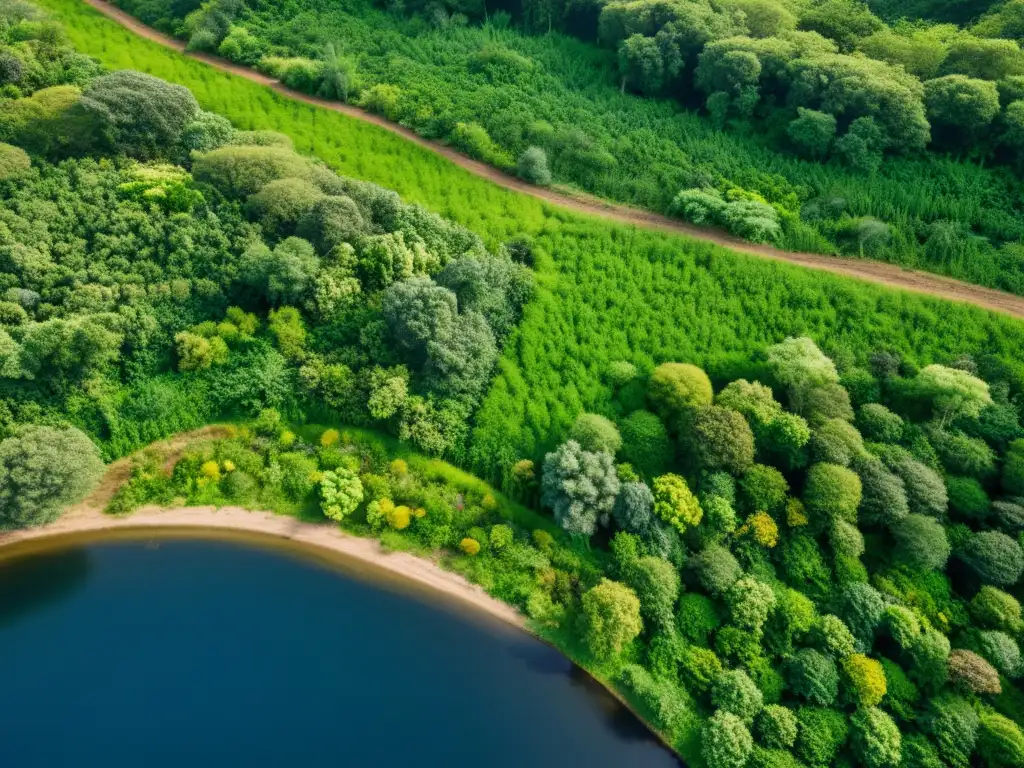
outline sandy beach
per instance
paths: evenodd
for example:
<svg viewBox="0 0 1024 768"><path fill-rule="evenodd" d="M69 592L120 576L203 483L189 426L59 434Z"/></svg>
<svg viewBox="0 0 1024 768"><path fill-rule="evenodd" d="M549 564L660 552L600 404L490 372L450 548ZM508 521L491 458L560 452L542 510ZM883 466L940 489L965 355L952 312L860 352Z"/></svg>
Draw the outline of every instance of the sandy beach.
<svg viewBox="0 0 1024 768"><path fill-rule="evenodd" d="M344 533L334 525L306 523L287 516L235 507L193 507L165 508L147 507L127 516L110 516L87 503L67 512L61 519L47 526L19 530L0 535L0 548L18 543L80 533L153 529L186 529L249 532L285 539L298 544L336 554L390 573L410 582L456 599L463 604L519 628L524 628L524 618L514 608L491 597L459 575L444 570L434 561L402 552L386 552L376 540L359 538Z"/></svg>

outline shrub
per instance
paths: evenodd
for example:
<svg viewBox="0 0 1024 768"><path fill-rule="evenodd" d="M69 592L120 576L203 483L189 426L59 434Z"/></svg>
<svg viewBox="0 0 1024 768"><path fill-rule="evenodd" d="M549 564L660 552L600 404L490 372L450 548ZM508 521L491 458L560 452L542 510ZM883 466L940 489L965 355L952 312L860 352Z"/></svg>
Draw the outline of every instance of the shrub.
<svg viewBox="0 0 1024 768"><path fill-rule="evenodd" d="M739 482L739 487L748 510L752 512L760 511L773 512L779 510L786 500L789 487L783 475L776 468L760 464L754 464L744 473Z"/></svg>
<svg viewBox="0 0 1024 768"><path fill-rule="evenodd" d="M1011 678L1018 677L1022 671L1020 648L1015 640L1004 632L996 630L988 630L979 633L979 649L982 656L988 661L1002 674Z"/></svg>
<svg viewBox="0 0 1024 768"><path fill-rule="evenodd" d="M480 552L481 548L480 542L473 538L465 537L460 542L460 549L466 554L470 556L475 556Z"/></svg>
<svg viewBox="0 0 1024 768"><path fill-rule="evenodd" d="M901 735L898 727L892 719L883 711L874 707L868 707L858 710L850 719L853 750L866 768L886 768L898 766L901 758Z"/></svg>
<svg viewBox="0 0 1024 768"><path fill-rule="evenodd" d="M654 679L647 670L635 663L625 666L620 674L621 683L641 702L642 710L647 717L660 732L672 734L684 722L689 712L688 702L684 694L673 684L667 681Z"/></svg>
<svg viewBox="0 0 1024 768"><path fill-rule="evenodd" d="M641 410L633 412L619 424L622 440L621 455L627 461L644 477L651 478L663 473L672 460L672 449L667 432L659 417L650 412Z"/></svg>
<svg viewBox="0 0 1024 768"><path fill-rule="evenodd" d="M916 708L919 698L919 692L916 686L912 683L899 665L883 657L881 664L884 672L886 692L883 702L883 706L898 718L909 721L916 718Z"/></svg>
<svg viewBox="0 0 1024 768"><path fill-rule="evenodd" d="M741 670L729 670L720 674L712 686L712 702L715 707L730 713L740 718L748 726L763 706L763 696L761 692L747 674Z"/></svg>
<svg viewBox="0 0 1024 768"><path fill-rule="evenodd" d="M864 437L874 442L895 443L899 441L903 434L904 424L902 418L881 404L875 403L867 403L857 410L856 423Z"/></svg>
<svg viewBox="0 0 1024 768"><path fill-rule="evenodd" d="M65 507L82 500L101 478L104 468L98 449L84 433L72 427L27 426L0 442L0 530L48 524L59 518Z"/></svg>
<svg viewBox="0 0 1024 768"><path fill-rule="evenodd" d="M622 442L618 429L610 420L597 414L582 413L576 419L569 433L569 439L574 440L586 451L595 452L604 452L614 456L620 449Z"/></svg>
<svg viewBox="0 0 1024 768"><path fill-rule="evenodd" d="M675 423L679 417L688 410L711 404L713 397L713 389L710 381L704 371L693 365L677 363L664 363L656 368L651 375L648 386L648 398L653 408L666 422Z"/></svg>
<svg viewBox="0 0 1024 768"><path fill-rule="evenodd" d="M912 569L921 570L938 570L944 567L951 553L951 547L947 539L945 527L934 518L916 514L912 514L901 520L892 532L897 548L897 558Z"/></svg>
<svg viewBox="0 0 1024 768"><path fill-rule="evenodd" d="M856 511L861 499L862 486L858 476L846 468L830 464L816 464L809 469L805 485L804 500L806 507L811 514L811 520L818 526L827 528L827 523L835 519L841 519L851 522L856 522Z"/></svg>
<svg viewBox="0 0 1024 768"><path fill-rule="evenodd" d="M988 768L1008 768L1024 765L1024 736L1018 724L1007 718L994 712L985 712L980 719L980 729L978 741L978 753Z"/></svg>
<svg viewBox="0 0 1024 768"><path fill-rule="evenodd" d="M329 518L340 521L355 511L364 498L362 482L355 473L340 466L337 470L323 472L320 483L320 492L323 512Z"/></svg>
<svg viewBox="0 0 1024 768"><path fill-rule="evenodd" d="M610 514L620 487L612 457L605 453L593 453L585 451L574 441L570 440L545 457L542 480L542 503L554 510L555 520L570 534L588 536L593 534L599 517Z"/></svg>
<svg viewBox="0 0 1024 768"><path fill-rule="evenodd" d="M728 712L719 710L704 723L701 732L701 754L708 765L717 768L743 768L753 749L753 743L750 733L740 718Z"/></svg>
<svg viewBox="0 0 1024 768"><path fill-rule="evenodd" d="M719 545L712 545L707 547L690 560L690 564L695 572L702 587L712 595L722 595L732 587L742 575L742 568L729 550Z"/></svg>
<svg viewBox="0 0 1024 768"><path fill-rule="evenodd" d="M1017 599L1003 591L985 584L971 600L969 607L972 618L983 627L1013 633L1020 632L1022 625L1022 611L1021 606Z"/></svg>
<svg viewBox="0 0 1024 768"><path fill-rule="evenodd" d="M983 582L1000 586L1013 585L1019 580L1024 569L1024 555L1019 544L1007 535L996 531L984 531L971 536L958 554L961 560L971 567Z"/></svg>
<svg viewBox="0 0 1024 768"><path fill-rule="evenodd" d="M581 601L585 640L590 651L596 658L607 659L620 653L626 645L634 640L643 628L640 612L640 603L635 593L625 585L603 578L599 583L584 594Z"/></svg>
<svg viewBox="0 0 1024 768"><path fill-rule="evenodd" d="M867 657L861 654L853 654L843 659L842 666L846 681L848 693L853 702L862 707L874 707L881 703L887 691L886 678L882 665L876 660Z"/></svg>
<svg viewBox="0 0 1024 768"><path fill-rule="evenodd" d="M998 694L1002 691L998 673L994 667L978 655L971 651L963 649L957 649L950 652L948 659L949 680L952 684L966 691L976 694Z"/></svg>
<svg viewBox="0 0 1024 768"><path fill-rule="evenodd" d="M542 186L551 185L552 177L546 152L541 147L530 146L519 156L516 166L516 173L518 177L531 184Z"/></svg>
<svg viewBox="0 0 1024 768"><path fill-rule="evenodd" d="M701 646L707 646L710 642L710 636L721 624L715 605L708 597L695 593L686 593L679 598L677 613L677 627L680 634L691 643Z"/></svg>
<svg viewBox="0 0 1024 768"><path fill-rule="evenodd" d="M324 194L306 179L286 178L269 182L247 200L246 207L249 217L259 221L264 232L269 235L286 235L291 233L298 222Z"/></svg>
<svg viewBox="0 0 1024 768"><path fill-rule="evenodd" d="M1004 458L1002 474L1002 486L1007 493L1014 496L1024 496L1024 439L1017 439L1010 443Z"/></svg>
<svg viewBox="0 0 1024 768"><path fill-rule="evenodd" d="M847 719L844 713L831 709L804 706L797 710L798 734L795 749L796 755L812 766L832 766L839 751L846 741L848 732Z"/></svg>
<svg viewBox="0 0 1024 768"><path fill-rule="evenodd" d="M785 578L789 585L817 599L825 597L831 590L832 575L825 561L818 544L812 536L799 534L789 537L784 543L782 549L782 565Z"/></svg>
<svg viewBox="0 0 1024 768"><path fill-rule="evenodd" d="M814 704L827 707L834 702L838 694L839 674L836 666L832 659L816 650L808 648L804 648L797 651L786 664L786 674L790 689L797 695Z"/></svg>

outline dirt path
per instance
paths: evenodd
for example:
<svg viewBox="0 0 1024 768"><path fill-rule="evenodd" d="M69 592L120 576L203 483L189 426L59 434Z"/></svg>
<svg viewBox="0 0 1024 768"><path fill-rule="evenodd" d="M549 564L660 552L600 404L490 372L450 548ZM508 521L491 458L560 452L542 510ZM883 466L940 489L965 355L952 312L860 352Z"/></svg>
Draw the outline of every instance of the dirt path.
<svg viewBox="0 0 1024 768"><path fill-rule="evenodd" d="M83 0L87 4L134 33L217 68L265 86L287 97L374 124L445 157L465 170L505 188L581 213L649 229L670 232L727 247L733 250L940 298L971 304L1024 319L1024 297L961 282L954 279L879 262L786 251L742 241L719 231L694 226L654 213L589 197L571 195L527 184L486 164L471 159L443 144L422 138L409 129L353 106L315 97L287 88L277 81L254 70L208 54L185 51L184 43L150 28L128 14L103 0Z"/></svg>
<svg viewBox="0 0 1024 768"><path fill-rule="evenodd" d="M327 551L389 573L412 586L418 586L444 595L466 606L519 628L524 628L524 618L512 607L486 594L484 590L456 574L443 570L436 561L402 552L390 552L383 549L377 540L347 535L334 525L302 522L294 518L265 511L251 511L237 507L145 507L129 515L116 516L102 512L115 492L130 477L131 457L112 463L102 481L85 501L71 508L57 521L47 526L19 530L0 535L0 549L21 543L59 536L90 532L166 528L248 532L286 539L301 545ZM152 445L145 451L156 451L164 462L173 462L191 442L223 434L223 428L214 426L181 435Z"/></svg>

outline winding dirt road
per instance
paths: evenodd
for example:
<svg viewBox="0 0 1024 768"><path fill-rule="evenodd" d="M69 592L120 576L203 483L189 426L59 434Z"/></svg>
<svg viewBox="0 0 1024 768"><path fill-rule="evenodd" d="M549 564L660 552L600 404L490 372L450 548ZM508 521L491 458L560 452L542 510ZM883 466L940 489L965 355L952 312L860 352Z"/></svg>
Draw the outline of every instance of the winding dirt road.
<svg viewBox="0 0 1024 768"><path fill-rule="evenodd" d="M533 186L483 163L470 159L442 143L422 138L409 129L353 106L315 97L287 88L279 82L254 70L211 55L195 52L186 52L184 43L151 28L104 0L82 0L87 4L125 28L143 37L221 70L265 86L289 98L346 115L381 127L444 157L465 170L505 188L581 213L649 229L674 233L723 246L732 250L940 298L974 305L1024 319L1024 297L958 281L954 279L874 261L834 257L817 254L786 251L742 241L720 231L693 226L661 215L631 207Z"/></svg>

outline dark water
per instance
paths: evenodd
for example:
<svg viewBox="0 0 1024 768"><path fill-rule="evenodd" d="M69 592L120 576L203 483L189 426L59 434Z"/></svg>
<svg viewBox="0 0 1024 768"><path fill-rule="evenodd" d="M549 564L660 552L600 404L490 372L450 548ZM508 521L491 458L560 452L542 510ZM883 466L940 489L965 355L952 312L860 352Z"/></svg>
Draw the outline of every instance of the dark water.
<svg viewBox="0 0 1024 768"><path fill-rule="evenodd" d="M4 766L42 768L49 766L103 767L290 766L624 766L647 768L678 765L634 719L556 652L522 633L362 578L340 573L337 567L249 543L171 538L81 542L0 563L0 746Z"/></svg>

